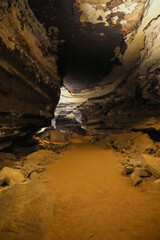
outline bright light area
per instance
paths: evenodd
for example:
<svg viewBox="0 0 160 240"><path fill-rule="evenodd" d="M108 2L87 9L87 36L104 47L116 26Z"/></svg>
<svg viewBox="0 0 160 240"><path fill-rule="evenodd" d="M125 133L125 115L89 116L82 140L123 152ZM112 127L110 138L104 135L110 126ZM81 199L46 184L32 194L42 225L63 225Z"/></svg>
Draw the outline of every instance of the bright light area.
<svg viewBox="0 0 160 240"><path fill-rule="evenodd" d="M49 129L49 127L44 127L40 129L37 133L38 134L43 132L47 129Z"/></svg>

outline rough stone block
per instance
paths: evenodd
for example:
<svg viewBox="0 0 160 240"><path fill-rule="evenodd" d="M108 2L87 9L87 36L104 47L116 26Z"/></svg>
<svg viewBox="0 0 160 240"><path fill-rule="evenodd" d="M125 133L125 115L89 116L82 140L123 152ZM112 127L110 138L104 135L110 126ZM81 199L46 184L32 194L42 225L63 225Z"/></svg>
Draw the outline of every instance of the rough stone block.
<svg viewBox="0 0 160 240"><path fill-rule="evenodd" d="M144 168L136 167L134 170L135 175L139 176L140 177L149 177L151 174Z"/></svg>
<svg viewBox="0 0 160 240"><path fill-rule="evenodd" d="M126 174L132 174L134 172L134 168L133 165L125 165L125 168Z"/></svg>
<svg viewBox="0 0 160 240"><path fill-rule="evenodd" d="M50 133L50 140L54 142L66 142L66 133L57 131L55 130L51 130Z"/></svg>
<svg viewBox="0 0 160 240"><path fill-rule="evenodd" d="M160 178L160 158L154 157L150 155L144 154L142 154L142 155L144 159L144 167L151 173L155 176L159 178Z"/></svg>
<svg viewBox="0 0 160 240"><path fill-rule="evenodd" d="M0 172L0 185L2 186L5 182L10 186L14 185L15 184L22 183L25 179L21 172L19 171L21 170L13 169L8 167L4 167Z"/></svg>
<svg viewBox="0 0 160 240"><path fill-rule="evenodd" d="M130 176L133 186L135 186L141 183L142 181L142 179L138 176L134 174L136 173L132 173Z"/></svg>

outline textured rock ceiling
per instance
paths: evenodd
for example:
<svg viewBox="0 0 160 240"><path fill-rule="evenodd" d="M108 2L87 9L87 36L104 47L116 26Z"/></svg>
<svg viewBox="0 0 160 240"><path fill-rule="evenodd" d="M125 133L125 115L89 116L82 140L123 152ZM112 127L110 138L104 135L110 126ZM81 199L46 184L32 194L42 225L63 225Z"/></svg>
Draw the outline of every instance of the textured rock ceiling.
<svg viewBox="0 0 160 240"><path fill-rule="evenodd" d="M80 21L85 24L87 22L94 23L92 24L97 24L101 23L105 25L107 27L111 27L115 25L120 25L121 27L121 31L126 34L132 31L133 31L142 15L144 10L145 0L126 0L122 1L120 0L114 1L108 0L110 1L102 0L97 1L91 0L76 0L75 6L77 6L77 7L81 13L80 16Z"/></svg>
<svg viewBox="0 0 160 240"><path fill-rule="evenodd" d="M39 20L45 23L48 29L52 28L49 24L54 24L58 27L61 40L61 43L59 47L59 66L60 76L65 77L64 81L67 87L74 91L81 89L91 86L91 87L95 85L110 71L114 64L120 64L120 62L116 55L123 54L126 48L126 45L124 40L127 34L135 29L143 14L145 1L129 1L107 1L103 0L97 1L90 0L80 1L67 1L63 0L57 1L42 1L43 9L38 1L30 1L29 2ZM55 14L55 18L53 18L53 8L56 8Z"/></svg>

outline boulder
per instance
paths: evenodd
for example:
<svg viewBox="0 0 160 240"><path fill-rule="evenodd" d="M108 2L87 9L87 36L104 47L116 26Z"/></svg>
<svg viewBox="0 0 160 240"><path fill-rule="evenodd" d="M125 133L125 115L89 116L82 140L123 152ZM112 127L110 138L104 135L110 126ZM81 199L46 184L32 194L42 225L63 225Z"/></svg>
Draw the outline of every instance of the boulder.
<svg viewBox="0 0 160 240"><path fill-rule="evenodd" d="M56 130L51 130L50 133L50 140L54 142L67 142L66 139L66 133L64 132L60 132Z"/></svg>
<svg viewBox="0 0 160 240"><path fill-rule="evenodd" d="M132 154L134 155L130 156L129 161L129 163L133 165L135 167L133 168L140 167L143 165L143 157L141 155L137 154Z"/></svg>
<svg viewBox="0 0 160 240"><path fill-rule="evenodd" d="M7 185L12 186L16 184L21 183L24 181L25 181L25 179L23 175L20 170L14 169L8 167L4 167L0 172L0 186L2 186Z"/></svg>
<svg viewBox="0 0 160 240"><path fill-rule="evenodd" d="M31 180L37 180L40 176L40 174L36 172L32 172L29 177Z"/></svg>
<svg viewBox="0 0 160 240"><path fill-rule="evenodd" d="M133 173L134 169L133 165L125 164L124 168L121 173L123 175L129 175Z"/></svg>
<svg viewBox="0 0 160 240"><path fill-rule="evenodd" d="M139 138L138 137L135 141L132 148L133 150L138 152L141 153L148 154L152 154L156 152L157 151L157 147L153 141L146 132L145 134L142 134Z"/></svg>
<svg viewBox="0 0 160 240"><path fill-rule="evenodd" d="M135 175L139 176L140 177L149 177L151 174L144 168L136 167L134 170Z"/></svg>
<svg viewBox="0 0 160 240"><path fill-rule="evenodd" d="M132 174L134 170L134 166L132 165L127 165L129 164L125 165L125 169L127 174Z"/></svg>
<svg viewBox="0 0 160 240"><path fill-rule="evenodd" d="M25 160L25 163L30 163L28 162L33 163L39 165L46 165L51 164L57 159L59 155L56 153L50 150L44 149L46 150L39 150L26 156L24 160Z"/></svg>
<svg viewBox="0 0 160 240"><path fill-rule="evenodd" d="M7 189L0 192L0 204L1 208L0 215L0 240L38 240L47 239L45 240L53 239L52 233L53 215L53 204L52 200L49 196L45 186L40 180L38 181L32 181L21 184L14 185L13 187Z"/></svg>
<svg viewBox="0 0 160 240"><path fill-rule="evenodd" d="M144 167L151 173L155 176L159 178L160 178L160 158L154 157L150 155L144 154L142 154L142 155L144 159Z"/></svg>
<svg viewBox="0 0 160 240"><path fill-rule="evenodd" d="M30 176L31 173L34 172L40 173L44 171L46 169L44 166L46 165L53 164L55 160L56 160L59 158L59 154L56 153L50 150L40 150L30 154L23 159L24 160L20 162L16 162L14 165L14 168L19 169L21 169L21 172L23 172L23 175L26 177Z"/></svg>
<svg viewBox="0 0 160 240"><path fill-rule="evenodd" d="M38 165L38 164L33 163L29 162L26 162L23 167L22 170L24 176L27 177L33 172L41 173L46 170L46 168Z"/></svg>
<svg viewBox="0 0 160 240"><path fill-rule="evenodd" d="M141 183L142 181L142 179L138 176L134 174L136 173L132 173L130 176L133 186L135 186Z"/></svg>
<svg viewBox="0 0 160 240"><path fill-rule="evenodd" d="M150 138L148 134L145 134L141 132L131 132L129 133L111 134L109 135L105 138L99 141L99 144L101 144L106 147L112 147L118 151L124 153L128 152L126 151L131 151L135 153L135 152L140 153L151 154L156 152L157 151L157 147L154 143L152 139Z"/></svg>
<svg viewBox="0 0 160 240"><path fill-rule="evenodd" d="M121 172L122 175L126 176L127 174L126 170L124 168Z"/></svg>

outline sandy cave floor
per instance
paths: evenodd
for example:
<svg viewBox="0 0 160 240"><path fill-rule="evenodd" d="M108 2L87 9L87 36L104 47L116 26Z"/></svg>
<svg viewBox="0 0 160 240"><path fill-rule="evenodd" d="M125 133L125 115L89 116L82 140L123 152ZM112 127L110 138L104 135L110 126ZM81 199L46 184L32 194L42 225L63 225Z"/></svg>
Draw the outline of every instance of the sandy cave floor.
<svg viewBox="0 0 160 240"><path fill-rule="evenodd" d="M130 182L130 179L121 175L121 171L118 156L114 151L104 149L98 146L86 144L72 144L68 151L65 152L64 156L53 164L48 166L47 171L43 173L43 177L46 184L53 197L53 201L54 211L53 210L54 220L53 226L54 232L54 240L85 240L89 239L100 240L144 240L160 240L160 193L145 192L139 187L133 187Z"/></svg>

